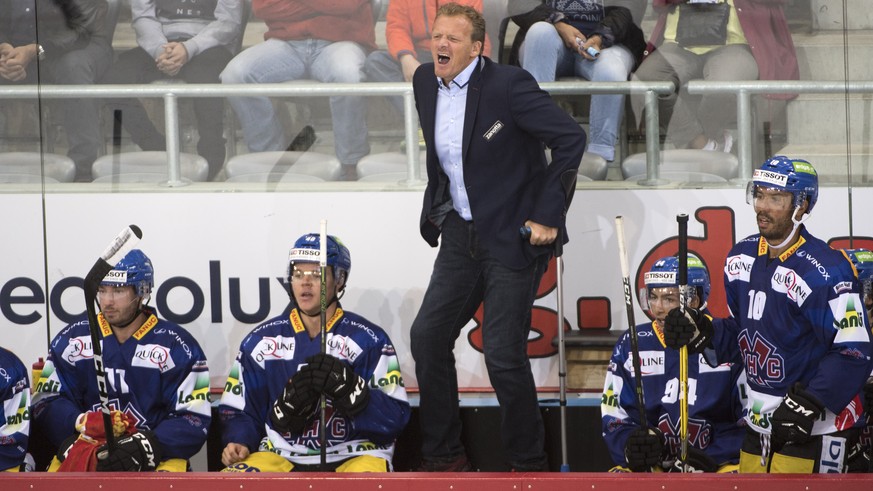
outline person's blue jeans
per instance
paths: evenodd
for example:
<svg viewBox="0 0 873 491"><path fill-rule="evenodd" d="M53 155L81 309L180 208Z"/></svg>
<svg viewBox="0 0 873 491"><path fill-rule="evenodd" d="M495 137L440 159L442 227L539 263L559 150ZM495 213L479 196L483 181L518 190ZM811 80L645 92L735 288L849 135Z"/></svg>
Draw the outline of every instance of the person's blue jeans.
<svg viewBox="0 0 873 491"><path fill-rule="evenodd" d="M60 110L64 129L67 136L68 150L67 154L75 163L77 168L76 181L90 181L91 165L103 152L103 136L100 121L97 100L88 98L68 98L52 104ZM48 83L78 85L93 85L100 79L112 63L113 53L112 47L106 39L94 36L89 43L80 49L71 50L54 59L47 59L44 65L45 71L41 72L39 83ZM28 76L37 74L36 63L34 61L28 68Z"/></svg>
<svg viewBox="0 0 873 491"><path fill-rule="evenodd" d="M528 30L521 48L520 57L522 67L532 74L538 82L553 82L558 77L579 77L595 82L627 81L635 62L632 53L622 45L616 45L602 50L600 56L594 61L588 60L566 47L554 26L547 22L537 22ZM625 96L621 94L609 95L591 95L589 119L589 139L587 151L600 155L608 161L614 160L617 135L619 126L622 120Z"/></svg>
<svg viewBox="0 0 873 491"><path fill-rule="evenodd" d="M490 380L500 405L502 441L511 465L518 470L542 470L547 463L544 448L544 429L537 398L536 388L527 354L527 342L530 329L532 306L540 280L548 262L548 256L544 254L524 269L513 270L500 263L480 243L473 223L464 221L456 212L450 212L442 227L442 240L428 288L410 332L411 346L420 393L420 418L422 438L422 454L425 460L446 460L464 453L459 412L457 370L453 349L463 327L470 321L480 304L484 301L483 344L485 362Z"/></svg>
<svg viewBox="0 0 873 491"><path fill-rule="evenodd" d="M355 42L333 42L315 39L290 41L269 39L243 51L231 60L220 75L222 83L278 83L307 78L329 83L359 83L363 81L363 68L366 58L366 50ZM290 142L277 116L271 101L268 97L229 97L230 101L239 120L249 150L254 152L284 150ZM366 113L366 99L358 96L330 97L336 156L343 165L355 165L361 158L369 153Z"/></svg>
<svg viewBox="0 0 873 491"><path fill-rule="evenodd" d="M394 58L387 50L377 50L368 55L365 67L365 71L368 82L405 82L403 72L399 61ZM401 115L404 111L403 98L399 96L392 96L387 98L388 100ZM423 51L417 51L416 56L420 63L427 63L433 61L431 53Z"/></svg>

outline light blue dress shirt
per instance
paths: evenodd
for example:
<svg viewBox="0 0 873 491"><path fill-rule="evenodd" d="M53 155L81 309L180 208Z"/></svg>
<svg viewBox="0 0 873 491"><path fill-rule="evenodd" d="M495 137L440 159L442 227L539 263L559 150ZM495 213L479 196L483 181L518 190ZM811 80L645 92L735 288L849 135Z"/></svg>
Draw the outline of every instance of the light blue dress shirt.
<svg viewBox="0 0 873 491"><path fill-rule="evenodd" d="M464 125L468 84L476 65L482 59L478 58L473 61L447 85L438 77L438 90L435 121L435 131L434 140L436 151L441 167L448 177L450 182L450 193L453 203L454 210L466 221L472 221L472 216L464 179L462 153Z"/></svg>

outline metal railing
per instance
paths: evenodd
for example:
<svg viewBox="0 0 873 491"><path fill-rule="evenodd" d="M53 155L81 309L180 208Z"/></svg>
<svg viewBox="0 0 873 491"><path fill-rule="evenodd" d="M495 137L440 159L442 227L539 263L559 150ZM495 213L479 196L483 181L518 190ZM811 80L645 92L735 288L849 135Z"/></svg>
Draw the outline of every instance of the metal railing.
<svg viewBox="0 0 873 491"><path fill-rule="evenodd" d="M869 81L710 81L696 80L688 82L687 89L689 93L696 94L731 93L735 94L737 98L738 162L739 166L738 180L748 181L751 177L755 164L752 160L752 112L751 95L756 94L798 94L807 93L830 94L850 94L873 93L873 82Z"/></svg>
<svg viewBox="0 0 873 491"><path fill-rule="evenodd" d="M169 186L176 187L188 184L181 178L178 98L244 96L293 97L370 96L401 96L404 101L404 135L407 159L408 184L421 182L417 131L418 125L412 86L408 83L370 83L352 84L299 82L293 83L250 84L179 84L173 83L137 85L41 85L0 87L0 99L131 98L163 98L165 113L165 131ZM673 92L675 86L670 82L590 82L581 80L543 83L542 88L556 95L608 94L645 95L647 173L648 181L657 182L660 162L657 96Z"/></svg>

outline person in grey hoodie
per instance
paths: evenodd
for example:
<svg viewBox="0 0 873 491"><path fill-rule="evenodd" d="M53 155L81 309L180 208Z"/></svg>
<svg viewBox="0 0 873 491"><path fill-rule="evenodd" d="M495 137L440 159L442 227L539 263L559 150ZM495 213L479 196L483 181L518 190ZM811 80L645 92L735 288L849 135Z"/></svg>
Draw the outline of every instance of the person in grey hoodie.
<svg viewBox="0 0 873 491"><path fill-rule="evenodd" d="M233 56L243 28L243 8L241 0L131 0L132 24L136 33L138 47L120 54L117 61L105 76L102 82L111 84L148 83L162 79L182 80L188 83L218 83L220 73ZM209 163L209 180L213 180L223 166L226 154L223 123L223 101L219 98L194 98L193 102L199 136L197 151ZM132 140L144 150L166 150L165 137L155 128L138 98L112 100L107 104L116 117L120 117L122 126L130 133Z"/></svg>

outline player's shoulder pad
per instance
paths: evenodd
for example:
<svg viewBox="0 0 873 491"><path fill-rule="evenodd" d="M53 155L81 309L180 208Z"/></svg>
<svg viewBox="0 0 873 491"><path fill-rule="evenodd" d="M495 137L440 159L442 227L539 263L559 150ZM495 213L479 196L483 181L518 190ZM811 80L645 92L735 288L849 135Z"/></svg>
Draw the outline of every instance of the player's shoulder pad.
<svg viewBox="0 0 873 491"><path fill-rule="evenodd" d="M375 343L383 342L392 344L386 332L380 327L362 316L355 313L344 310L343 317L340 322L344 329L348 329L349 331L362 334L366 337L371 339Z"/></svg>
<svg viewBox="0 0 873 491"><path fill-rule="evenodd" d="M243 348L247 346L252 347L256 345L262 338L279 334L284 333L290 336L294 335L289 316L286 312L277 316L267 320L250 331L242 341L241 346Z"/></svg>

